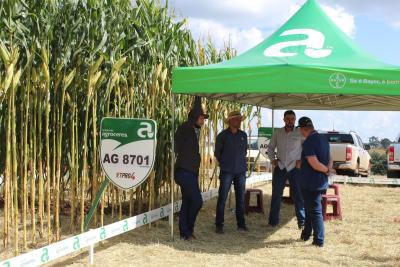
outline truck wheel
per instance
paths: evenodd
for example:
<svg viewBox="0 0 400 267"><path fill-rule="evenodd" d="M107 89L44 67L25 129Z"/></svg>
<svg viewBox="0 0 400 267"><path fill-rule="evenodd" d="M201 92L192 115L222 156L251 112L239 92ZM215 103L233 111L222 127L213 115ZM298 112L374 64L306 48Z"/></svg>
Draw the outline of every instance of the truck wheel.
<svg viewBox="0 0 400 267"><path fill-rule="evenodd" d="M336 170L336 174L339 175L345 175L345 172L341 170Z"/></svg>
<svg viewBox="0 0 400 267"><path fill-rule="evenodd" d="M361 177L367 178L367 177L371 175L371 171L369 168L366 172L361 175Z"/></svg>
<svg viewBox="0 0 400 267"><path fill-rule="evenodd" d="M360 170L359 172L360 167L358 162L356 168L353 172L352 170L351 176L355 177L359 177L360 175Z"/></svg>
<svg viewBox="0 0 400 267"><path fill-rule="evenodd" d="M371 174L369 172L365 172L367 173L362 174L361 177L366 178Z"/></svg>

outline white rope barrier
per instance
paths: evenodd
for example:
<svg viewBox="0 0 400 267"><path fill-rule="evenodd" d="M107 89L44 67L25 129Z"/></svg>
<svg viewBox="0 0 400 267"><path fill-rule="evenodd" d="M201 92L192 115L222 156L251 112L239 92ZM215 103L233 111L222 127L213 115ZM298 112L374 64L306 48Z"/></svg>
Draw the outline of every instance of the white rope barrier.
<svg viewBox="0 0 400 267"><path fill-rule="evenodd" d="M349 184L360 184L381 185L395 185L400 186L400 179L392 178L378 178L370 177L366 178L360 177L356 177L340 176L336 175L331 177L331 178L333 182Z"/></svg>

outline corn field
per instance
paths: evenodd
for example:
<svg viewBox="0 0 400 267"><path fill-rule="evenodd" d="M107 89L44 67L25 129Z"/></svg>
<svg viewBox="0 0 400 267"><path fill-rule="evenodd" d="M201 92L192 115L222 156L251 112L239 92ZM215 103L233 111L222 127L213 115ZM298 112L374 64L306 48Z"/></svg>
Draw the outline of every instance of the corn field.
<svg viewBox="0 0 400 267"><path fill-rule="evenodd" d="M99 163L99 128L101 117L142 117L156 120L159 128L155 168L147 183L134 190L123 191L109 184L94 215L93 228L104 224L108 214L112 222L168 202L171 191L170 185L171 135L171 71L176 66L188 66L208 64L231 58L236 52L228 45L219 52L210 42L195 41L185 26L186 21L175 17L173 11L155 1L139 0L132 4L130 0L111 1L107 0L39 0L35 1L7 0L0 2L0 172L0 199L3 246L17 254L30 248L60 240L62 236L83 231L84 218L101 182L105 179ZM246 125L250 126L252 107L243 107L236 104L202 100L211 116L201 134L201 151L203 159L201 169L201 188L205 191L214 164L209 152L212 148L213 138L221 127L221 120L228 110L239 107L249 115ZM185 119L193 101L193 97L181 95L177 97L176 125Z"/></svg>

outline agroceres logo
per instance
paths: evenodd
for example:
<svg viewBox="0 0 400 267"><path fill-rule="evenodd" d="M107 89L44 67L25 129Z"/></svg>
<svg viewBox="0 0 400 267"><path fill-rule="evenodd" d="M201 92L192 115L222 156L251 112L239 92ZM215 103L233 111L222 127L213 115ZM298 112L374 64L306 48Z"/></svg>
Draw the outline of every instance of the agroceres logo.
<svg viewBox="0 0 400 267"><path fill-rule="evenodd" d="M323 47L325 46L325 35L319 31L312 29L294 29L285 31L279 36L285 36L298 35L300 40L285 41L283 42L277 43L269 47L263 52L266 57L293 57L299 54L296 52L282 51L286 48L293 47L305 47L304 54L309 57L317 59L320 58L324 58L330 56L332 52L332 49ZM305 38L301 36L306 36L307 38L303 39Z"/></svg>

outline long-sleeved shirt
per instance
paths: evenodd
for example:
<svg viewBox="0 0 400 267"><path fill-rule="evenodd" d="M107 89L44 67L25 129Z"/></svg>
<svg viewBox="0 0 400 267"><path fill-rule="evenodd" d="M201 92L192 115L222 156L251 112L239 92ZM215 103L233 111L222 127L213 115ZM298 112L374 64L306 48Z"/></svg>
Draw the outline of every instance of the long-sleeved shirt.
<svg viewBox="0 0 400 267"><path fill-rule="evenodd" d="M218 134L216 141L214 154L218 161L220 165L220 170L234 174L239 174L247 171L247 167L246 163L247 145L247 135L244 131L238 130L237 134L233 134L229 128Z"/></svg>
<svg viewBox="0 0 400 267"><path fill-rule="evenodd" d="M190 122L186 122L179 126L175 134L175 151L177 156L175 164L175 168L182 168L186 170L198 174L201 159L199 151L199 146L198 139L195 128Z"/></svg>
<svg viewBox="0 0 400 267"><path fill-rule="evenodd" d="M302 142L302 138L300 133L298 129L294 129L293 131L286 132L285 127L277 129L273 134L270 142L268 146L268 156L271 161L278 159L278 165L281 170L285 169L289 171L296 167L296 161L301 160Z"/></svg>

